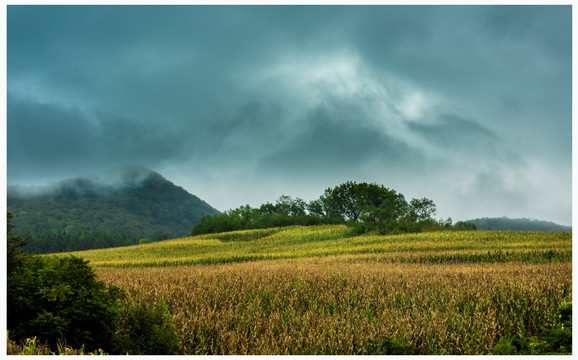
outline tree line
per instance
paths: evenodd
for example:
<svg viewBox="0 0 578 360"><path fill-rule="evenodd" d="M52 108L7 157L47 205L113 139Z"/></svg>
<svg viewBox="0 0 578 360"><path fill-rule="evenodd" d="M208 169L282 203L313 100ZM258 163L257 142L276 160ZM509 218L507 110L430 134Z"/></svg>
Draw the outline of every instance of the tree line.
<svg viewBox="0 0 578 360"><path fill-rule="evenodd" d="M286 195L279 197L275 203L266 203L256 208L246 205L226 211L218 215L207 215L192 229L192 235L232 231L298 225L346 224L352 227L357 234L374 231L384 234L391 234L441 230L445 229L468 230L475 230L475 225L458 221L454 226L451 219L435 220L436 206L432 200L426 198L412 199L408 202L402 194L379 184L349 181L332 188L327 188L319 198L309 202Z"/></svg>
<svg viewBox="0 0 578 360"><path fill-rule="evenodd" d="M24 248L28 252L42 254L77 251L118 247L135 245L157 241L169 239L169 235L165 233L159 233L153 236L147 235L128 233L111 233L104 231L89 231L75 232L52 229L54 230L40 232L36 233L30 232L19 233L20 236L28 241Z"/></svg>

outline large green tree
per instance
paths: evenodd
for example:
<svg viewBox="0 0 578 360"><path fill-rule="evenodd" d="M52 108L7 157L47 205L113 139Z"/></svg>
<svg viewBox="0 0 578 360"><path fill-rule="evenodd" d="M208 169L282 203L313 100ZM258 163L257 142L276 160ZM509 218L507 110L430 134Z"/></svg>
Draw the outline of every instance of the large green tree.
<svg viewBox="0 0 578 360"><path fill-rule="evenodd" d="M348 181L333 188L326 189L324 193L315 205L321 209L325 210L328 215L348 221L374 224L386 219L396 221L407 212L408 205L403 195L396 192L381 185Z"/></svg>

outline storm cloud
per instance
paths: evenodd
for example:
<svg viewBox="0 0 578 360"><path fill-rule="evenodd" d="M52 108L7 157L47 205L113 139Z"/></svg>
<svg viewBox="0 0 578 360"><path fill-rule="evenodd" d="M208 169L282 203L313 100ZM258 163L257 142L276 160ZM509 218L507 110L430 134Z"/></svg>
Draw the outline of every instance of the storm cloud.
<svg viewBox="0 0 578 360"><path fill-rule="evenodd" d="M485 216L504 216L537 218L571 224L572 20L570 6L62 6L9 6L7 13L7 81L8 85L7 134L8 184L38 184L101 171L127 163L152 168L220 210L275 200L281 193L313 200L326 188L348 180L374 182L395 189L408 197L430 197L438 206L438 215L456 220Z"/></svg>

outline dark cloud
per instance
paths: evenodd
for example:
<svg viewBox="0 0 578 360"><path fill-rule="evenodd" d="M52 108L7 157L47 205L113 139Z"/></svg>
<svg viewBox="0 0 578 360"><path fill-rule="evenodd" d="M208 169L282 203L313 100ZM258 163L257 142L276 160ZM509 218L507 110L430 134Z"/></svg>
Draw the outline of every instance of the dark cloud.
<svg viewBox="0 0 578 360"><path fill-rule="evenodd" d="M327 103L312 110L293 134L287 144L262 160L261 165L264 171L283 174L299 173L309 177L320 178L341 177L345 175L353 176L369 165L385 167L391 170L398 170L411 163L413 167L418 167L423 158L420 153L403 142L389 135L386 128L380 128L369 119L363 108L363 103L355 104Z"/></svg>
<svg viewBox="0 0 578 360"><path fill-rule="evenodd" d="M94 126L84 120L86 115L77 110L68 109L58 105L35 103L25 100L18 100L9 95L9 106L7 114L8 121L8 169L9 173L25 173L29 175L44 173L39 169L50 167L55 172L60 172L70 167L84 167L93 160L93 148L101 146L98 144Z"/></svg>
<svg viewBox="0 0 578 360"><path fill-rule="evenodd" d="M571 212L571 118L572 22L570 6L11 6L7 8L8 158L8 183L43 182L127 163L151 167L222 210L256 201L272 201L281 193L314 198L320 190L346 180L379 182L415 197L428 196L437 201L439 215L457 218L472 213L459 204L454 195L469 196L468 206L479 200L490 216L529 211L519 216L534 217L545 213L552 220L569 223ZM514 190L536 201L500 201ZM557 185L539 195L535 191L540 181Z"/></svg>
<svg viewBox="0 0 578 360"><path fill-rule="evenodd" d="M492 150L500 138L493 132L475 121L464 119L456 115L445 114L436 118L435 122L409 122L408 125L411 129L423 135L426 139L436 143L436 146L453 148L457 150L476 147L476 151L484 150Z"/></svg>
<svg viewBox="0 0 578 360"><path fill-rule="evenodd" d="M88 113L79 109L53 103L41 103L19 98L9 94L8 125L8 169L9 173L34 177L73 176L124 164L144 164L148 166L155 167L164 162L170 162L182 152L184 142L179 140L179 134L170 133L162 127L154 128L138 119L125 118L105 113Z"/></svg>

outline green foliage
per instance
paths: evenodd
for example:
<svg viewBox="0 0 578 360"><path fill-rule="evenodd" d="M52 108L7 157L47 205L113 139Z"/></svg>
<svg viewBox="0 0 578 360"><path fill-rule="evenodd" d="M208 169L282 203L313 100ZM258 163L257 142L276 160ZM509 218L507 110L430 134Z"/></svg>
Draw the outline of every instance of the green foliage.
<svg viewBox="0 0 578 360"><path fill-rule="evenodd" d="M8 275L22 267L24 263L28 258L29 256L24 252L23 248L29 241L24 240L19 236L13 233L14 226L11 222L13 218L12 212L7 212L7 263Z"/></svg>
<svg viewBox="0 0 578 360"><path fill-rule="evenodd" d="M311 213L306 214L307 205L303 200L298 198L294 199L289 196L282 195L277 201L276 204L266 203L257 208L253 208L248 205L242 206L236 209L229 210L222 214L214 215L207 215L201 219L201 222L194 227L191 233L192 236L204 234L228 232L238 230L263 229L302 225L308 226L326 224L337 224L343 222L338 219Z"/></svg>
<svg viewBox="0 0 578 360"><path fill-rule="evenodd" d="M411 212L417 219L417 221L424 221L432 218L436 211L436 207L433 201L429 199L425 198L419 199L412 199L410 203L411 208Z"/></svg>
<svg viewBox="0 0 578 360"><path fill-rule="evenodd" d="M154 241L188 235L191 229L204 215L220 213L198 198L153 172L139 169L133 172L127 171L123 182L112 185L105 185L86 179L69 180L56 185L53 189L43 191L34 195L28 192L8 189L7 205L9 210L18 217L13 220L20 236L31 239L25 250L29 252L49 253L124 246L137 244L139 239L148 238Z"/></svg>
<svg viewBox="0 0 578 360"><path fill-rule="evenodd" d="M25 242L11 233L14 227L11 223L12 215L8 213L7 221L8 259L7 292L7 326L12 344L19 342L24 345L13 351L20 354L50 354L49 348L58 349L58 353L69 353L69 347L80 349L80 353L87 351L102 353L102 348L112 353L157 354L175 354L179 346L172 324L169 311L163 306L153 307L147 304L138 304L132 308L126 305L125 293L119 288L97 280L94 270L88 265L88 261L72 255L64 257L44 257L27 254L21 250Z"/></svg>
<svg viewBox="0 0 578 360"><path fill-rule="evenodd" d="M381 234L398 234L411 232L434 231L451 228L451 222L436 221L432 217L435 213L435 203L427 198L413 199L408 203L402 194L381 185L348 181L333 188L327 188L319 198L308 203L299 198L283 195L274 203L266 203L257 208L253 208L248 205L227 211L218 215L208 215L202 218L200 223L193 228L191 235L197 235L242 230L301 225L338 224L347 224L352 228L353 234L358 235L375 230Z"/></svg>
<svg viewBox="0 0 578 360"><path fill-rule="evenodd" d="M140 243L141 237L139 234L118 233L108 233L103 231L91 232L68 232L64 230L53 230L49 231L36 233L23 233L23 236L31 240L24 248L27 252L43 254L86 250L108 248L135 245ZM158 234L154 236L152 241L164 240L168 238L166 234Z"/></svg>
<svg viewBox="0 0 578 360"><path fill-rule="evenodd" d="M8 286L8 328L13 337L21 340L35 335L54 349L63 338L72 346L78 348L84 346L88 349L95 350L100 348L115 349L115 336L120 308L121 289L98 282L92 269L85 260L72 256L60 258L43 258L33 255L18 270L12 270L7 280Z"/></svg>
<svg viewBox="0 0 578 360"><path fill-rule="evenodd" d="M572 302L563 302L558 309L558 317L555 322L554 326L543 327L540 336L535 336L526 338L515 335L508 337L502 337L495 346L490 349L490 353L496 355L532 355L555 354L572 354Z"/></svg>
<svg viewBox="0 0 578 360"><path fill-rule="evenodd" d="M121 320L121 329L120 334L121 348L127 353L133 355L171 355L176 354L179 350L180 342L173 326L170 311L162 304L155 306L142 302L132 307L127 309L124 313Z"/></svg>
<svg viewBox="0 0 578 360"><path fill-rule="evenodd" d="M543 346L542 351L546 353L551 353L572 354L572 301L561 304L558 310L558 318L555 326L544 329L543 334L544 343Z"/></svg>
<svg viewBox="0 0 578 360"><path fill-rule="evenodd" d="M520 342L519 338L515 337L510 338L502 337L495 346L490 349L490 354L495 355L517 355L521 348L525 346Z"/></svg>
<svg viewBox="0 0 578 360"><path fill-rule="evenodd" d="M459 221L454 224L454 229L457 230L469 231L473 230L477 230L477 226L474 223L470 222Z"/></svg>

